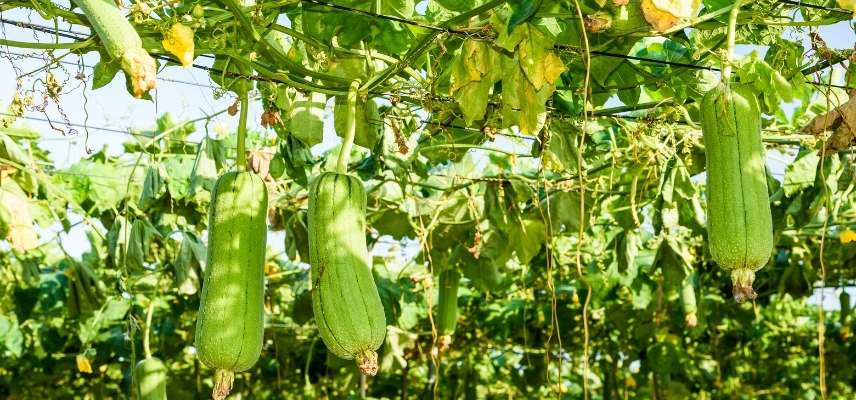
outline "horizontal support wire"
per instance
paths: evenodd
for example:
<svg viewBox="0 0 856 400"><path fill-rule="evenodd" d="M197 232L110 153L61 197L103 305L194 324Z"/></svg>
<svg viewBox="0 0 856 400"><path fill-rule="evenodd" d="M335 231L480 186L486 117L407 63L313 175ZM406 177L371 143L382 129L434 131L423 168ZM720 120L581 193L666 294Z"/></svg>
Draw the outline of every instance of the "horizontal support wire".
<svg viewBox="0 0 856 400"><path fill-rule="evenodd" d="M330 3L318 0L300 0L305 3L333 8L341 11L408 24L426 29L470 37L470 33L463 30L439 27L399 17L385 15L337 4ZM718 67L707 66L613 53L595 50L590 54L642 62L659 64L691 69L715 71L720 71ZM84 34L79 32L58 30L53 28L21 21L8 20L0 17L0 22L41 32L76 40L86 40ZM827 8L806 3L784 0L778 2L799 6L830 11L846 11ZM227 76L254 80L279 82L276 80L254 75L250 76L229 72L225 72ZM805 68L802 72L813 73L828 67L832 64L829 60L825 60L813 66ZM845 89L854 89L847 86L809 81L807 83L817 86ZM224 71L198 64L191 64L194 68L223 75ZM563 45L554 45L558 50L571 51L582 51L574 46ZM605 110L595 111L595 115L613 117L624 117L626 116L611 114ZM213 88L213 86L173 80L177 83L190 84L198 86ZM175 62L172 58L160 55L153 56L161 60ZM397 96L397 93L371 93L380 96ZM168 78L158 78L168 81ZM210 55L200 55L210 57Z"/></svg>
<svg viewBox="0 0 856 400"><path fill-rule="evenodd" d="M328 3L318 0L300 0L303 2L330 7L340 10L392 21L410 24L432 30L470 37L473 35L465 31L422 24L418 22L357 9L341 5ZM670 66L682 68L713 71L721 71L718 67L708 66L636 56L594 50L590 53L595 55ZM9 20L0 17L0 22L64 37L77 40L85 40L87 37L77 36L56 30L52 28L26 22ZM277 80L256 76L258 75L249 76L228 72L226 76L254 80L279 82ZM807 82L813 85L838 88L847 90L856 89L847 86L814 82ZM574 46L558 44L553 48L563 51L574 51L578 52L582 50ZM221 70L194 63L192 67L207 71L222 74ZM164 61L178 62L170 57L155 54L154 57ZM809 67L803 70L808 73L817 72L818 68ZM829 68L829 61L824 61L823 67L818 69Z"/></svg>
<svg viewBox="0 0 856 400"><path fill-rule="evenodd" d="M793 5L795 6L819 10L844 14L853 14L853 12L851 11L838 8L831 8L804 2L803 1L785 0L778 0L778 3L785 4Z"/></svg>

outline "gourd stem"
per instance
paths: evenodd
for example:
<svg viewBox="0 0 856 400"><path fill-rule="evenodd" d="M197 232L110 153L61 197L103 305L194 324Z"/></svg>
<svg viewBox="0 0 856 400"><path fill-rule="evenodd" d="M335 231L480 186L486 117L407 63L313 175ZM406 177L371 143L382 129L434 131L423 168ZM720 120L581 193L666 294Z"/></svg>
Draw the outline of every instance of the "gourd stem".
<svg viewBox="0 0 856 400"><path fill-rule="evenodd" d="M240 98L240 113L238 129L236 162L238 171L242 172L246 171L246 158L245 154L246 150L245 147L247 127L248 107L248 91L243 89Z"/></svg>
<svg viewBox="0 0 856 400"><path fill-rule="evenodd" d="M730 81L732 69L733 54L736 41L736 31L737 19L743 0L735 0L729 15L729 21L727 35L727 44L725 57L723 62L722 73L722 82L728 84Z"/></svg>
<svg viewBox="0 0 856 400"><path fill-rule="evenodd" d="M351 151L355 137L356 123L356 109L357 97L360 84L360 80L355 80L351 83L347 97L347 120L345 132L337 164L337 172L342 173L347 173L347 169Z"/></svg>

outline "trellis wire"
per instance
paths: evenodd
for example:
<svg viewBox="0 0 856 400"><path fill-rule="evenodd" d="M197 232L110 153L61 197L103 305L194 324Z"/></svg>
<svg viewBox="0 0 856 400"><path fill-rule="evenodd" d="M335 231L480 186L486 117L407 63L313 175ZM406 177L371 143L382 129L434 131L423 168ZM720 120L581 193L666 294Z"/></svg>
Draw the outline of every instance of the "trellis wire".
<svg viewBox="0 0 856 400"><path fill-rule="evenodd" d="M308 3L332 7L339 10L408 24L428 29L472 38L474 34L465 31L426 25L419 22L370 12L341 5L336 5L317 0L300 0ZM613 53L592 49L591 54L596 55L671 66L683 68L714 71L720 71L720 68L666 60ZM0 23L21 27L80 41L87 39L80 34L74 35L57 30L53 28L27 22L11 20L0 18ZM581 51L577 47L568 45L558 44L553 47L561 51ZM224 72L207 66L193 63L192 67L216 73ZM844 89L855 89L846 86L814 82L808 82L814 85L832 87ZM256 80L271 80L257 77L230 73L230 76ZM176 62L172 58L160 55L153 56L163 61ZM210 55L200 55L210 57Z"/></svg>

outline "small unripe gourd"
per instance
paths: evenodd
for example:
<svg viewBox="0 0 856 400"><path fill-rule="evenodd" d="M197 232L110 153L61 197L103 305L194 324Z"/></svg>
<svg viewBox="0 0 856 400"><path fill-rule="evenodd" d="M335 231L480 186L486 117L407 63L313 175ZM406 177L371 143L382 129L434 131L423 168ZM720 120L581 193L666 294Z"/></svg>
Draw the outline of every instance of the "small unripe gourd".
<svg viewBox="0 0 856 400"><path fill-rule="evenodd" d="M694 328L698 322L698 310L696 297L697 273L692 271L684 280L681 287L681 302L687 327Z"/></svg>
<svg viewBox="0 0 856 400"><path fill-rule="evenodd" d="M142 40L135 29L112 0L74 0L75 4L80 7L108 54L115 60L119 60L135 96L139 98L155 86L157 63L146 51L143 47Z"/></svg>
<svg viewBox="0 0 856 400"><path fill-rule="evenodd" d="M437 329L440 339L441 345L448 346L451 342L451 337L454 333L457 325L458 309L458 286L461 275L458 271L449 269L441 272L439 276L438 299Z"/></svg>
<svg viewBox="0 0 856 400"><path fill-rule="evenodd" d="M195 343L199 359L206 365L217 370L214 392L214 399L221 399L228 395L235 372L246 371L255 364L261 354L263 334L264 263L265 259L267 228L267 190L261 178L250 172L229 172L218 179L213 192L209 213L209 234L207 260L198 316Z"/></svg>
<svg viewBox="0 0 856 400"><path fill-rule="evenodd" d="M438 324L437 328L440 335L449 335L454 333L457 325L458 309L458 287L461 276L458 271L449 269L441 272L439 278L438 307Z"/></svg>
<svg viewBox="0 0 856 400"><path fill-rule="evenodd" d="M138 400L167 400L166 390L167 372L165 365L160 359L153 357L149 357L139 362L134 369Z"/></svg>
<svg viewBox="0 0 856 400"><path fill-rule="evenodd" d="M378 368L376 351L383 342L386 330L386 320L382 303L372 275L366 241L366 225L365 218L366 196L362 181L356 177L345 173L327 172L317 177L310 186L308 216L310 264L311 269L313 313L322 339L329 350L338 357L345 359L355 359L362 374L375 375Z"/></svg>
<svg viewBox="0 0 856 400"><path fill-rule="evenodd" d="M734 298L739 302L756 297L752 286L756 271L763 267L769 259L774 245L771 212L766 178L764 151L760 136L761 124L760 110L757 97L742 86L721 84L705 94L701 105L702 127L706 154L707 174L708 234L709 246L712 257L722 268L731 272Z"/></svg>

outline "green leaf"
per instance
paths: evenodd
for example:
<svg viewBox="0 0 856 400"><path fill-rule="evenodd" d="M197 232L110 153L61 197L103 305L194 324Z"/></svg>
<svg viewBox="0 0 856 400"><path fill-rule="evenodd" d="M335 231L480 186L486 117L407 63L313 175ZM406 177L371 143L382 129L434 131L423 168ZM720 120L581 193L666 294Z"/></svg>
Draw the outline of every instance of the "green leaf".
<svg viewBox="0 0 856 400"><path fill-rule="evenodd" d="M166 181L166 188L172 199L178 200L185 199L190 193L190 189L196 156L187 154L189 155L177 155L167 158L163 161L163 167L165 171Z"/></svg>
<svg viewBox="0 0 856 400"><path fill-rule="evenodd" d="M361 98L357 105L356 122L356 129L354 143L368 149L373 149L377 143L381 136L381 131L383 124L377 105L373 99L369 99L363 103ZM346 128L347 116L347 106L343 97L337 97L334 109L334 128L338 136L343 137Z"/></svg>
<svg viewBox="0 0 856 400"><path fill-rule="evenodd" d="M107 85L113 80L120 69L120 63L116 60L111 60L110 56L105 57L103 54L99 61L93 69L92 84L92 90L96 90Z"/></svg>
<svg viewBox="0 0 856 400"><path fill-rule="evenodd" d="M289 113L287 125L289 130L293 135L307 146L311 146L321 143L323 138L323 121L326 97L323 93L312 92L307 95L301 92L297 92L292 104L292 108Z"/></svg>
<svg viewBox="0 0 856 400"><path fill-rule="evenodd" d="M142 209L145 209L152 205L160 196L162 194L163 186L162 178L158 167L150 165L147 169L142 192L137 205Z"/></svg>
<svg viewBox="0 0 856 400"><path fill-rule="evenodd" d="M509 4L512 8L514 10L508 21L507 31L510 33L518 26L524 23L532 18L541 6L543 0L523 0L521 1L509 1Z"/></svg>
<svg viewBox="0 0 856 400"><path fill-rule="evenodd" d="M588 225L588 218L592 211L591 200L587 195L584 221L580 220L581 205L579 192L575 191L569 192L559 191L551 193L549 200L546 198L541 201L540 208L546 212L549 208L549 214L551 221L553 232L568 232L573 233L579 231L581 223Z"/></svg>
<svg viewBox="0 0 856 400"><path fill-rule="evenodd" d="M431 2L436 2L446 9L458 12L463 12L468 11L472 9L476 6L476 0L434 0Z"/></svg>
<svg viewBox="0 0 856 400"><path fill-rule="evenodd" d="M295 212L291 215L286 223L285 242L285 248L289 259L294 261L299 260L305 262L309 261L309 238L307 214L305 210L300 210Z"/></svg>
<svg viewBox="0 0 856 400"><path fill-rule="evenodd" d="M518 261L522 264L528 264L540 251L546 240L546 228L544 222L539 219L524 219L518 237L518 241L515 250Z"/></svg>
<svg viewBox="0 0 856 400"><path fill-rule="evenodd" d="M206 249L204 245L194 233L185 231L184 230L176 259L173 264L175 276L175 283L180 293L187 295L191 295L196 293L200 285L200 281L196 272L197 268L205 265L206 259Z"/></svg>
<svg viewBox="0 0 856 400"><path fill-rule="evenodd" d="M281 147L280 152L286 165L286 175L294 180L303 187L309 187L307 171L311 166L313 159L311 152L307 146L292 135L288 135L283 142Z"/></svg>
<svg viewBox="0 0 856 400"><path fill-rule="evenodd" d="M804 150L798 154L796 159L785 168L785 173L783 185L785 195L789 197L803 189L814 185L820 158L818 150Z"/></svg>
<svg viewBox="0 0 856 400"><path fill-rule="evenodd" d="M152 238L161 236L155 227L148 220L136 219L132 224L127 245L127 256L126 265L133 270L140 270L144 268L146 258Z"/></svg>
<svg viewBox="0 0 856 400"><path fill-rule="evenodd" d="M578 170L578 151L576 143L579 133L577 128L571 124L558 120L551 123L549 131L545 130L544 138L547 143L542 156L544 167L550 170L560 172L569 172Z"/></svg>
<svg viewBox="0 0 856 400"><path fill-rule="evenodd" d="M0 340L2 340L5 349L15 357L20 358L23 353L23 345L24 339L20 327L16 321L0 314Z"/></svg>

